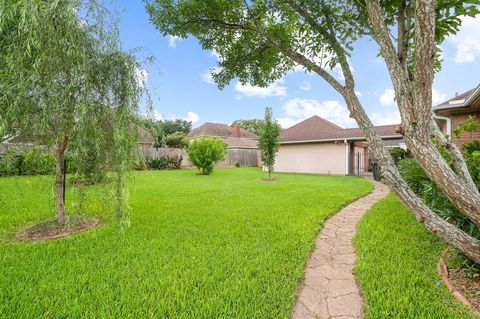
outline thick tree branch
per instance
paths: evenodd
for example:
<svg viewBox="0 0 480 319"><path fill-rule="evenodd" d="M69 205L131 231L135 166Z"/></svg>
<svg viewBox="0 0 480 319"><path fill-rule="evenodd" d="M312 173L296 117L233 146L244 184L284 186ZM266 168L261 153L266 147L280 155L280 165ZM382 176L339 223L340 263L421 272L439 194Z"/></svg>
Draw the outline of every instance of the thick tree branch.
<svg viewBox="0 0 480 319"><path fill-rule="evenodd" d="M237 30L242 30L254 32L263 37L274 47L295 62L318 74L334 88L337 92L341 93L344 88L342 84L335 79L330 73L320 66L304 55L281 44L280 40L270 35L265 31L256 26L228 22L217 19L195 19L186 21L183 25L199 23L205 23L209 24Z"/></svg>
<svg viewBox="0 0 480 319"><path fill-rule="evenodd" d="M367 9L372 32L374 38L381 48L381 52L384 56L385 61L396 93L396 98L398 106L405 105L403 107L399 107L399 110L404 124L415 123L415 111L413 108L414 97L412 92L410 80L408 74L400 62L394 46L389 34L389 30L384 19L384 12L378 0L366 0ZM405 99L407 100L405 104L401 101Z"/></svg>
<svg viewBox="0 0 480 319"><path fill-rule="evenodd" d="M397 19L397 29L398 33L397 46L397 53L398 59L403 68L404 72L408 73L408 36L410 25L410 20L409 9L407 5L406 0L402 0L400 4L399 11Z"/></svg>
<svg viewBox="0 0 480 319"><path fill-rule="evenodd" d="M324 37L328 39L330 43L333 47L339 61L345 80L345 87L354 87L354 80L352 72L346 56L344 48L341 46L335 34L330 14L325 6L326 5L322 5L322 11L325 17L327 24L327 30L323 27L315 20L311 14L306 11L303 7L297 4L295 0L286 0L290 7L308 22L312 29L320 34Z"/></svg>
<svg viewBox="0 0 480 319"><path fill-rule="evenodd" d="M416 19L415 32L415 67L414 74L416 110L419 115L417 120L421 123L427 123L428 126L431 118L432 96L432 86L434 74L434 68L436 48L435 39L435 0L415 1L415 15Z"/></svg>

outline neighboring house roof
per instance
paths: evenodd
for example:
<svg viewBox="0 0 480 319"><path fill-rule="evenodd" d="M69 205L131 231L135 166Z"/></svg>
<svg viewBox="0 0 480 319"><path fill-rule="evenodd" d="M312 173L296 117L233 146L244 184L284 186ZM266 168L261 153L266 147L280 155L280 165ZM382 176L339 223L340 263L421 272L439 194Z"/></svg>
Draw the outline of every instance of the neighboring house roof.
<svg viewBox="0 0 480 319"><path fill-rule="evenodd" d="M452 109L466 107L470 106L474 102L480 97L480 84L476 87L461 94L459 94L452 98L440 104L433 107L434 110Z"/></svg>
<svg viewBox="0 0 480 319"><path fill-rule="evenodd" d="M235 137L235 128L225 124L207 122L197 128L192 129L188 135L188 138L194 138L195 136L199 136L203 135L215 137ZM240 128L240 138L246 138L255 139L259 138L254 134L244 129Z"/></svg>
<svg viewBox="0 0 480 319"><path fill-rule="evenodd" d="M139 137L139 143L142 144L152 144L154 143L154 139L153 134L149 131L138 125L137 124L137 128Z"/></svg>
<svg viewBox="0 0 480 319"><path fill-rule="evenodd" d="M345 129L326 120L318 116L313 116L283 131L280 135L280 143L312 142L325 141L332 141L348 139L353 140L358 140L365 139L364 135L361 129L357 128L349 128ZM400 134L395 132L398 125L386 125L375 127L379 135L383 138L401 138Z"/></svg>

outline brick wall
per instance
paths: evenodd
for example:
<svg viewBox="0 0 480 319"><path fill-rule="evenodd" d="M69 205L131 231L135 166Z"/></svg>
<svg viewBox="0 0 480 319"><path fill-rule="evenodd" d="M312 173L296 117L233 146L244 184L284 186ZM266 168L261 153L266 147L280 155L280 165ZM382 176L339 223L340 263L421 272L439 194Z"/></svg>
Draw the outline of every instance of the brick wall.
<svg viewBox="0 0 480 319"><path fill-rule="evenodd" d="M476 116L476 120L480 122L480 111L476 111L478 112L474 112L467 114L452 114L451 117L452 131L460 124L458 123L466 122L468 118L469 114L470 115ZM453 134L452 139L457 146L461 147L462 144L473 139L480 139L480 132L475 132L477 133L463 133L457 138Z"/></svg>

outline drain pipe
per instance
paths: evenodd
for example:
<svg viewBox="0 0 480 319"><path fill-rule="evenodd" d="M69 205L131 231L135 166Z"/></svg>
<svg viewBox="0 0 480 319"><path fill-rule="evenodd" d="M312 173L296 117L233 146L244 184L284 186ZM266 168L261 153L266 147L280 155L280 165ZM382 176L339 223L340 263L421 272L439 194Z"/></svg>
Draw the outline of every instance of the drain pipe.
<svg viewBox="0 0 480 319"><path fill-rule="evenodd" d="M447 133L450 139L451 139L452 135L451 118L449 117L440 116L435 114L433 114L433 117L436 119L445 120L447 125Z"/></svg>
<svg viewBox="0 0 480 319"><path fill-rule="evenodd" d="M344 139L344 143L346 148L345 149L345 175L349 175L349 144L347 143L347 139Z"/></svg>

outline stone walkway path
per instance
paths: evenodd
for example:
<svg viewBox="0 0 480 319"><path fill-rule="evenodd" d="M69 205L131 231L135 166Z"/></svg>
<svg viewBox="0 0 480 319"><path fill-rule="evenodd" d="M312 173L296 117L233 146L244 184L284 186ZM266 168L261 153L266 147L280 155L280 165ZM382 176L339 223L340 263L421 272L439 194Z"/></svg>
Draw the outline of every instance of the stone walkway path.
<svg viewBox="0 0 480 319"><path fill-rule="evenodd" d="M352 242L356 229L356 225L365 212L375 203L389 193L389 189L381 183L374 182L375 187L372 193L348 205L326 221L316 240L316 247L307 261L304 278L292 315L292 319L330 319L350 319L362 317L362 300L359 288L352 273L355 260L355 253Z"/></svg>

